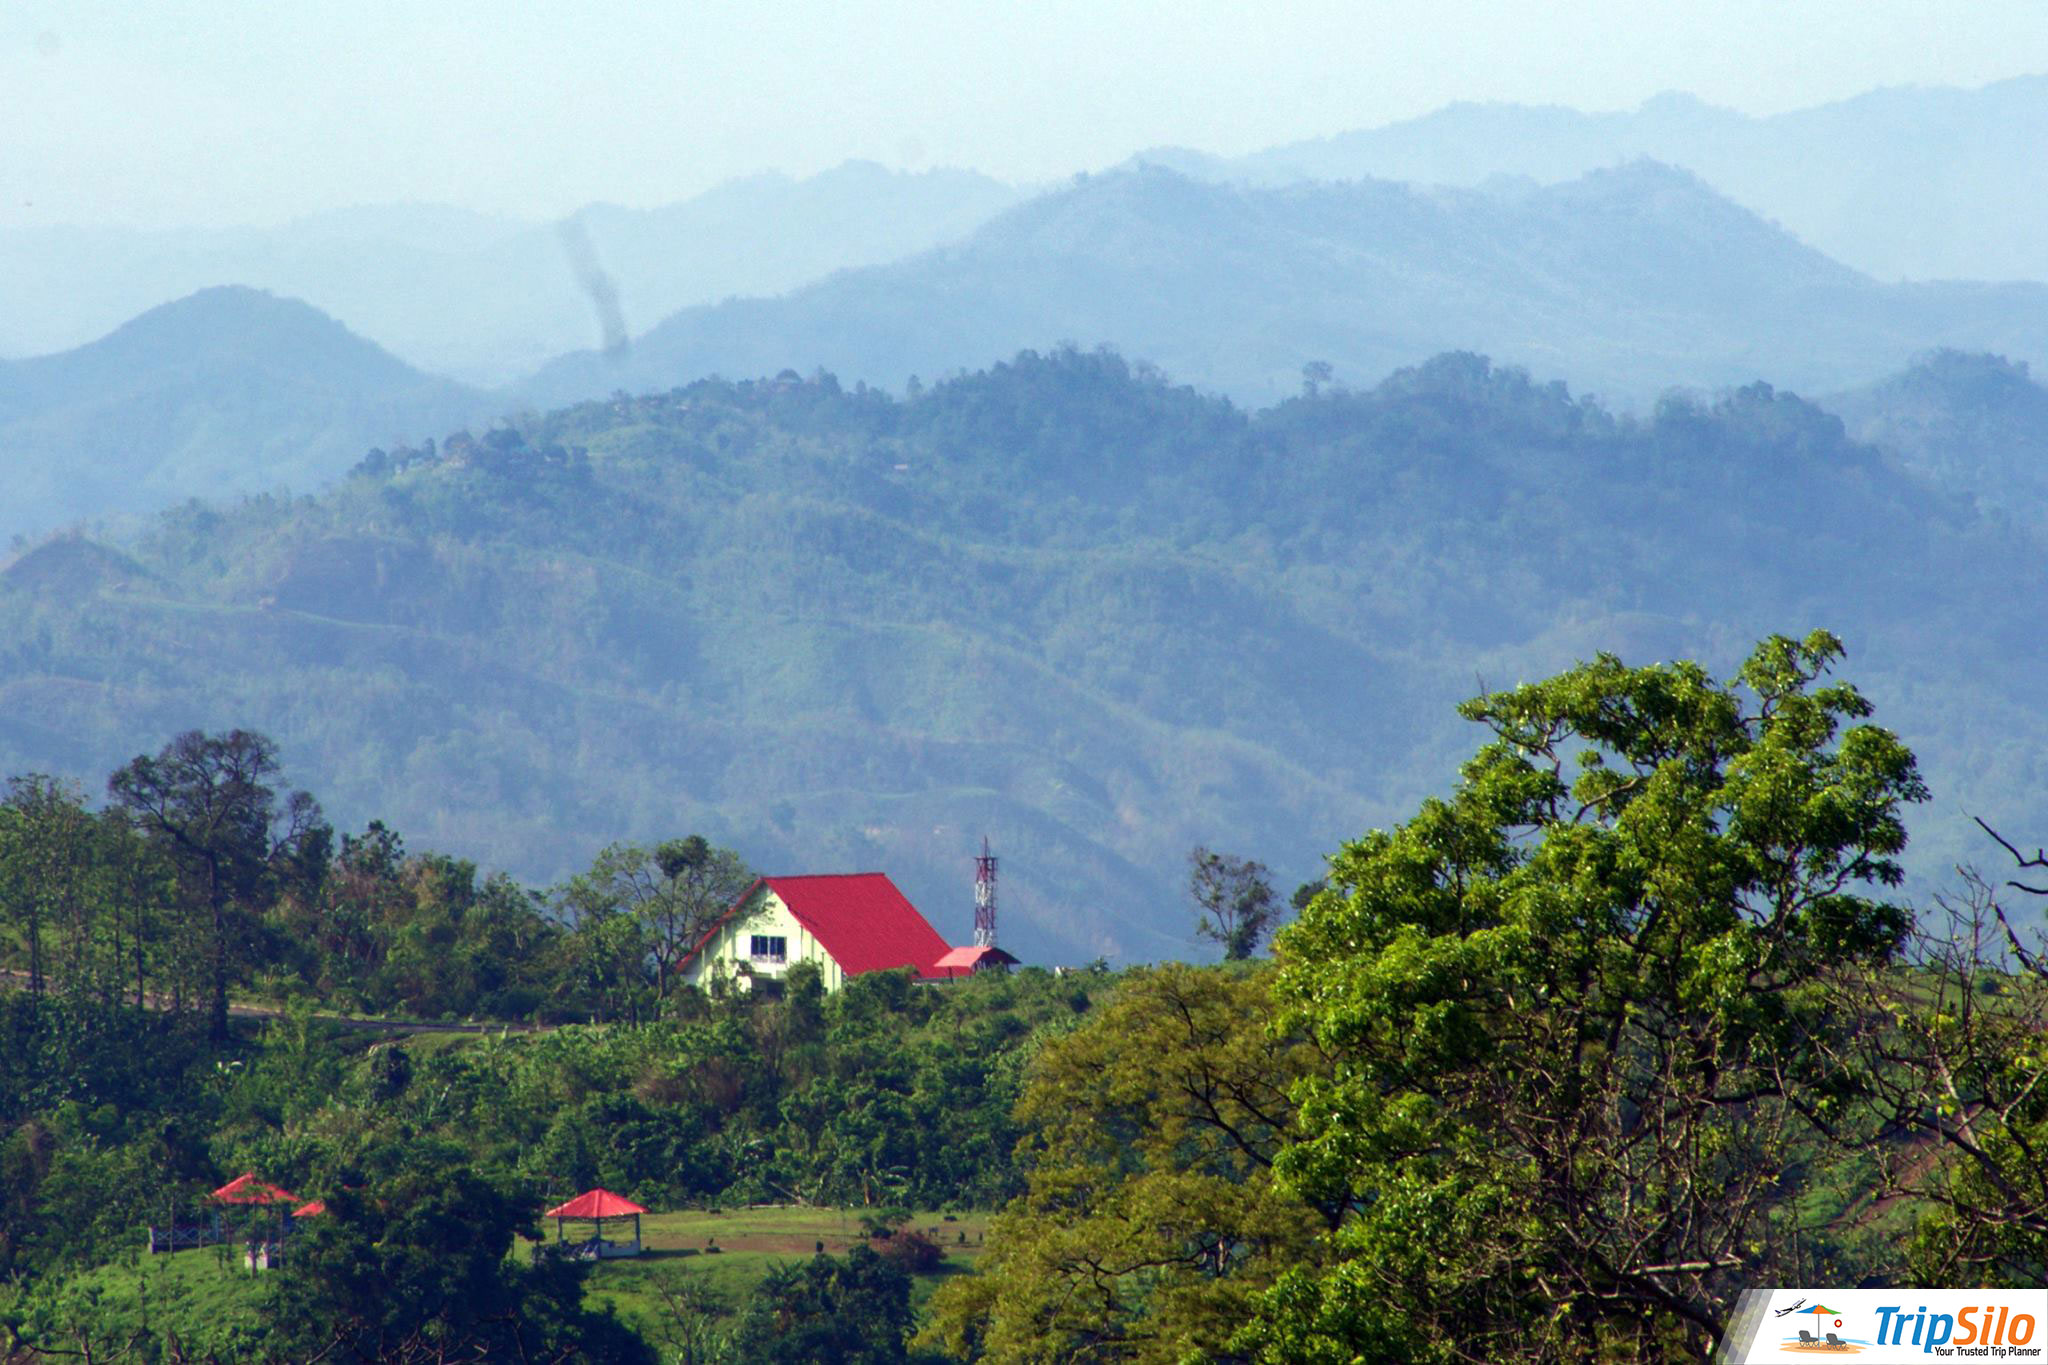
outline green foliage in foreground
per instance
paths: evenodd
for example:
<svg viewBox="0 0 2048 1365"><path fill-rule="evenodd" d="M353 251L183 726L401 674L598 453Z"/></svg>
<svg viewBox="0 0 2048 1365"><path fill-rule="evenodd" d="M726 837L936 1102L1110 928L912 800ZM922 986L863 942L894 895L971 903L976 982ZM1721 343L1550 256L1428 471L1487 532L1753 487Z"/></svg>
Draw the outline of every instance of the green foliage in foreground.
<svg viewBox="0 0 2048 1365"><path fill-rule="evenodd" d="M182 1017L29 994L6 1003L12 1101L0 1199L11 1278L0 1319L24 1352L168 1340L210 1291L156 1272L158 1323L99 1266L151 1183L190 1189L244 1163L333 1204L262 1298L219 1300L224 1359L303 1354L341 1340L375 1360L559 1355L571 1339L592 1359L639 1360L651 1340L690 1365L805 1359L894 1363L924 1352L988 1362L1455 1362L1478 1357L1590 1365L1704 1359L1745 1283L2037 1283L2048 1268L2040 1040L2048 1034L2048 966L1986 887L1937 927L1894 898L1906 806L1926 795L1915 761L1853 687L1830 679L1838 641L1768 638L1730 683L1687 663L1634 668L1605 655L1548 681L1477 698L1464 713L1491 733L1450 795L1344 847L1271 961L1063 978L1030 971L921 989L900 974L871 974L829 998L796 973L779 998L675 996L668 1018L393 1054L324 1035L306 1013L222 1051ZM869 1247L768 1265L737 1294L683 1263L624 1272L612 1283L640 1300L632 1319L610 1317L600 1269L506 1251L542 1204L598 1181L655 1202L796 1198L863 1205L869 1235L904 1224L893 1206L1006 1203L972 1272L943 1282L920 1323L910 1277L940 1251L909 1230ZM139 1057L154 1033L171 1041L168 1072Z"/></svg>
<svg viewBox="0 0 2048 1365"><path fill-rule="evenodd" d="M975 1276L942 1287L922 1339L959 1357L992 1361L1627 1362L1705 1359L1740 1288L1755 1284L2038 1282L2048 1244L2038 1089L2018 1080L2040 1064L2044 959L1978 954L1984 934L1915 941L1912 911L1894 900L1906 805L1926 795L1914 761L1854 688L1825 678L1841 646L1827 634L1767 640L1728 685L1688 663L1635 669L1605 655L1552 680L1473 700L1463 713L1493 732L1452 793L1395 830L1371 832L1332 858L1328 884L1251 975L1169 969L1134 976L1079 1031L1040 1052L1022 1102L1026 1193L1002 1214Z"/></svg>
<svg viewBox="0 0 2048 1365"><path fill-rule="evenodd" d="M98 1323L109 1341L141 1323L133 1295L92 1267L134 1258L145 1224L191 1218L206 1190L249 1168L303 1196L348 1202L358 1188L425 1205L465 1198L530 1214L596 1183L658 1208L768 1201L934 1208L998 1205L1019 1188L1012 1151L1023 1129L1012 1115L1027 1059L1043 1037L1069 1030L1110 977L1025 971L925 988L896 973L864 977L829 998L792 990L778 1001L764 992L713 1002L688 994L689 1017L638 1025L574 1026L540 1034L470 1036L451 1046L413 1049L340 1031L303 1013L213 1048L198 1018L21 993L0 996L6 1089L0 1091L0 1242L16 1301L1 1314L30 1340L61 1344L74 1327ZM554 1302L561 1322L576 1298L551 1280L518 1291ZM430 1225L385 1224L399 1245L428 1244ZM340 1300L314 1298L305 1313L332 1328ZM227 1332L247 1316L231 1312L208 1328ZM135 1282L158 1283L147 1265ZM363 1259L335 1252L335 1266Z"/></svg>
<svg viewBox="0 0 2048 1365"><path fill-rule="evenodd" d="M1292 1088L1325 1068L1305 1034L1277 1029L1269 964L1219 970L1174 966L1126 974L1111 1001L1077 1030L1040 1050L1018 1113L1031 1132L1020 1151L1029 1188L996 1219L974 1275L941 1286L922 1340L953 1355L1014 1362L1092 1359L1158 1363L1218 1358L1282 1270L1322 1260L1318 1237L1338 1210L1315 1208L1276 1189L1273 1166L1296 1123Z"/></svg>
<svg viewBox="0 0 2048 1365"><path fill-rule="evenodd" d="M1728 687L1689 664L1633 669L1608 656L1554 679L1470 702L1463 713L1493 732L1450 800L1429 802L1411 823L1348 845L1332 862L1331 885L1287 934L1279 985L1293 1021L1313 1033L1335 1066L1301 1089L1301 1135L1281 1163L1283 1181L1314 1199L1352 1201L1328 1271L1291 1273L1274 1292L1268 1340L1290 1359L1367 1350L1419 1360L1514 1352L1526 1359L1641 1358L1711 1346L1744 1284L1831 1282L1785 1212L1798 1187L1787 1172L1856 1091L1836 1059L1853 1028L1824 989L1842 971L1891 960L1910 918L1880 892L1899 881L1903 805L1926 797L1913 758L1890 733L1862 722L1871 708L1852 687L1819 681L1842 647L1819 635L1766 641Z"/></svg>
<svg viewBox="0 0 2048 1365"><path fill-rule="evenodd" d="M464 1166L459 1148L414 1145L365 1154L381 1169L355 1185L342 1184L326 1201L328 1216L310 1219L294 1236L263 1308L270 1331L263 1350L280 1361L313 1360L338 1349L342 1357L366 1360L601 1361L632 1365L654 1361L653 1352L611 1317L583 1310L579 1268L557 1255L544 1253L523 1266L509 1257L514 1234L536 1235L533 1205Z"/></svg>

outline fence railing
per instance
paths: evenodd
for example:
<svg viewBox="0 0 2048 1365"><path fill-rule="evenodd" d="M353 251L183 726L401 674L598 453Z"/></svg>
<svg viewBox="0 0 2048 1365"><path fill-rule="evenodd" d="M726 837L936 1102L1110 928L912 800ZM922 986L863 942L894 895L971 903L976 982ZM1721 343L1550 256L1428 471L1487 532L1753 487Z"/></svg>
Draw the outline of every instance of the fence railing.
<svg viewBox="0 0 2048 1365"><path fill-rule="evenodd" d="M163 1254L182 1249L218 1244L227 1240L229 1235L217 1216L200 1222L190 1223L173 1223L163 1226L152 1225L147 1228L148 1254Z"/></svg>

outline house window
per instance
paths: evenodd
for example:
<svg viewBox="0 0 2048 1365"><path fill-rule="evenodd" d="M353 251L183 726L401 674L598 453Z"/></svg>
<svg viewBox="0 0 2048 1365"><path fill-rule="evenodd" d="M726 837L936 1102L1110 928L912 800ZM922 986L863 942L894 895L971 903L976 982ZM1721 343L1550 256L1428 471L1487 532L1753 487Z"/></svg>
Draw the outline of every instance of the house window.
<svg viewBox="0 0 2048 1365"><path fill-rule="evenodd" d="M750 956L753 960L777 963L785 963L787 952L785 936L752 935L750 943Z"/></svg>

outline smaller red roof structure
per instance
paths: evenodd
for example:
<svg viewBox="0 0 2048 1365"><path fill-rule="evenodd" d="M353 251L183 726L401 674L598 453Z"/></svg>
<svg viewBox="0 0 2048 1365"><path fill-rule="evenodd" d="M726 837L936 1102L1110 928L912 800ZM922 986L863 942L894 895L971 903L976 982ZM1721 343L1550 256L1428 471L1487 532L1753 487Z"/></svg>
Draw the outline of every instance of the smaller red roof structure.
<svg viewBox="0 0 2048 1365"><path fill-rule="evenodd" d="M247 1172L212 1192L210 1197L218 1202L234 1205L262 1205L282 1203L300 1204L299 1197L276 1185L261 1179L253 1172Z"/></svg>
<svg viewBox="0 0 2048 1365"><path fill-rule="evenodd" d="M607 1259L640 1255L642 1251L640 1216L648 1212L644 1207L602 1188L594 1188L542 1214L557 1219L558 1242L567 1243L565 1220L591 1221L595 1228L592 1237L569 1246L570 1254L586 1259ZM627 1217L633 1219L633 1235L630 1241L609 1240L604 1235L605 1220Z"/></svg>
<svg viewBox="0 0 2048 1365"><path fill-rule="evenodd" d="M969 945L951 949L935 961L931 974L946 976L960 976L986 969L1017 964L1020 960L994 945Z"/></svg>
<svg viewBox="0 0 2048 1365"><path fill-rule="evenodd" d="M324 1200L313 1200L294 1210L292 1216L297 1218L326 1215L328 1210Z"/></svg>
<svg viewBox="0 0 2048 1365"><path fill-rule="evenodd" d="M546 1212L542 1216L563 1219L601 1219L643 1214L649 1212L644 1207L602 1188L594 1188Z"/></svg>

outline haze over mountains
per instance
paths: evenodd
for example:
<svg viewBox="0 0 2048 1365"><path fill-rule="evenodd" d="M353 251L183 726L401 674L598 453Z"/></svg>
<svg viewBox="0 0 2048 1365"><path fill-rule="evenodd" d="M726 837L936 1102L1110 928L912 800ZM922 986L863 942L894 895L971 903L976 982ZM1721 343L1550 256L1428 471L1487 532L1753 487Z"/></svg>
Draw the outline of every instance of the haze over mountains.
<svg viewBox="0 0 2048 1365"><path fill-rule="evenodd" d="M1345 381L1368 385L1419 356L1471 348L1637 407L1676 385L1714 389L1763 377L1810 392L1871 382L1931 348L1947 345L2048 362L2048 284L1877 284L1718 195L1691 174L1642 161L1553 186L1505 193L1423 188L1378 181L1254 188L1195 181L1156 167L1095 177L1005 211L962 243L893 264L847 271L777 299L741 300L681 312L638 339L624 358L587 353L550 364L520 391L543 405L623 389L662 388L701 374L745 375L817 367L880 386L991 363L1023 347L1113 342L1185 382L1263 404L1299 389L1304 364L1327 361Z"/></svg>
<svg viewBox="0 0 2048 1365"><path fill-rule="evenodd" d="M2048 530L2048 393L2024 366L1996 356L1940 352L1910 370L1827 400L1827 406L1842 416L1853 436L1891 452L1907 467L2037 530Z"/></svg>
<svg viewBox="0 0 2048 1365"><path fill-rule="evenodd" d="M567 350L598 343L601 326L556 224L523 222L438 205L386 205L338 211L267 229L145 231L63 228L0 230L0 355L37 355L84 344L142 311L213 285L244 285L302 299L424 369L474 384L501 385ZM643 210L593 204L571 217L616 287L627 322L645 328L679 308L735 295L778 293L847 266L889 261L959 236L1017 198L1019 191L970 172L900 173L863 162L800 180L769 173L734 181L683 203Z"/></svg>
<svg viewBox="0 0 2048 1365"><path fill-rule="evenodd" d="M1492 188L1505 195L1646 159L1678 168L1825 254L1876 279L2048 280L2048 201L2038 172L2048 140L2048 76L1971 89L1894 89L1762 119L1668 94L1625 114L1505 105L1455 105L1423 118L1226 159L1183 149L1158 149L1134 159L1200 178L1264 186L1368 179ZM141 231L55 227L0 232L0 356L41 354L84 344L147 309L212 285L245 284L306 300L420 368L473 384L506 384L563 352L598 344L600 325L555 223L529 223L428 204L344 209L269 229ZM573 216L617 290L629 331L644 333L681 308L783 293L847 267L883 264L963 239L1026 192L969 171L905 173L857 162L800 181L769 174L731 182L683 203L639 211L594 204ZM953 364L986 364L1002 351Z"/></svg>
<svg viewBox="0 0 2048 1365"><path fill-rule="evenodd" d="M2028 76L1970 90L1914 87L1878 90L1835 103L1759 118L1712 106L1680 93L1661 95L1633 111L1604 113L1510 104L1456 104L1418 119L1222 158L1180 148L1155 149L1136 159L1194 175L1264 185L1370 177L1473 187L1498 176L1552 183L1643 157L1681 166L1830 256L1881 279L2048 279L2048 200L2039 171L2048 153L2048 76Z"/></svg>
<svg viewBox="0 0 2048 1365"><path fill-rule="evenodd" d="M317 487L354 462L368 445L487 419L497 404L476 391L421 373L302 302L237 287L217 287L151 310L87 346L54 355L0 363L0 541L77 521L118 525L186 498Z"/></svg>
<svg viewBox="0 0 2048 1365"><path fill-rule="evenodd" d="M468 404L448 387L424 410L425 375L398 377L346 413L324 398L284 432L217 399L268 387L252 373L181 400L182 346L127 362L150 379L163 419L126 427L60 394L9 409L12 505L0 510L0 535L146 506L154 499L290 485L304 489L339 473L366 444L421 438L501 410L728 375L815 370L893 388L1066 341L1113 344L1185 381L1259 405L1293 393L1314 361L1360 387L1437 350L1470 349L1570 381L1623 407L1645 407L1672 385L1711 390L1760 378L1815 394L1867 386L1940 347L2048 364L2048 286L2027 282L1883 284L1812 244L1840 239L1858 259L1878 260L1800 205L1842 206L1846 221L1947 244L1949 273L1980 276L2032 266L1983 244L2043 242L2029 130L2048 125L2048 81L2015 81L1978 91L1891 91L1775 119L1749 119L1673 97L1624 116L1462 105L1418 121L1226 161L1169 157L1202 180L1153 168L1089 178L1034 198L970 172L903 174L857 163L803 181L757 176L661 210L588 207L561 229L430 207L352 209L265 231L148 234L52 230L0 232L0 337L19 350L116 324L126 309L214 284L254 285L306 300L424 372L495 383L536 371L506 393ZM105 438L122 445L117 501L101 504L67 471L104 466ZM1486 180L1481 190L1319 179L1375 169L1416 178ZM626 356L596 350L606 327L637 337ZM1892 186L1909 201L1876 199L1852 186ZM1805 242L1767 219L1812 224ZM206 461L181 452L203 432ZM1672 162L1615 159L1647 149ZM323 388L312 374L282 386Z"/></svg>
<svg viewBox="0 0 2048 1365"><path fill-rule="evenodd" d="M1198 840L1269 860L1284 877L1443 784L1472 741L1449 711L1478 681L1508 684L1608 648L1638 659L1702 655L1724 673L1761 633L1831 626L1849 640L1849 670L1925 758L1940 801L1918 824L1923 873L1981 854L1963 814L2048 831L2042 598L2048 477L2048 284L2028 279L1893 284L1893 271L1916 231L1987 263L2035 209L2032 172L1990 193L2022 134L1986 138L1924 192L1930 214L1829 254L1825 213L1996 114L2024 130L2042 86L1894 93L1758 121L1665 99L1625 117L1463 106L1421 122L1229 162L1174 155L1028 197L983 177L850 167L802 182L762 176L666 210L586 209L563 231L436 208L357 210L255 234L0 234L5 336L51 335L177 279L179 296L70 351L0 363L0 534L26 537L0 565L0 771L52 770L94 786L112 765L190 725L261 727L345 822L390 818L414 840L548 879L612 839L704 830L769 866L888 866L929 910L964 897L964 851L987 829L1011 856L1021 945L1062 958L1183 953L1180 858ZM1920 140L1851 136L1925 108L1954 115ZM1758 162L1741 192L1701 166L1741 144ZM1786 167L1856 145L1866 162L1797 179ZM1949 212L2005 222L1975 247L1941 224ZM1358 177L1376 168L1464 187ZM630 345L587 349L623 325Z"/></svg>
<svg viewBox="0 0 2048 1365"><path fill-rule="evenodd" d="M1341 382L1362 387L1424 355L1461 348L1570 380L1619 407L1644 409L1674 385L1711 391L1761 378L1814 394L1871 384L1934 348L1997 352L2019 362L2048 362L2048 284L1880 284L1839 264L1671 167L1639 161L1553 186L1499 191L1428 189L1377 181L1254 188L1198 181L1156 168L1093 177L1002 211L959 242L885 265L846 269L783 295L684 309L621 348L565 355L513 390L488 393L429 378L304 305L231 288L193 296L73 353L0 364L0 445L8 454L0 536L132 513L187 496L320 486L373 444L418 440L525 406L546 407L613 392L667 389L707 374L739 376L819 369L884 388L994 363L1024 348L1111 343L1185 381L1257 406L1299 390L1305 365L1327 363ZM659 215L590 211L577 220L588 270L626 263L592 287L624 308L648 294L616 283L657 277L675 234ZM933 230L946 212L973 217L964 192L996 194L985 181L891 176L871 169L848 174L893 196L926 195L898 232ZM739 254L758 193L736 194L722 210L694 201L687 234ZM789 265L828 236L811 217L767 218L759 236L784 239L756 268ZM455 331L477 322L450 292L423 291L411 304ZM834 198L852 181L824 177L771 195ZM842 248L883 249L853 218ZM527 244L562 257L565 244L550 230ZM432 215L414 227L428 235L456 230ZM585 334L596 331L593 298L581 298Z"/></svg>

